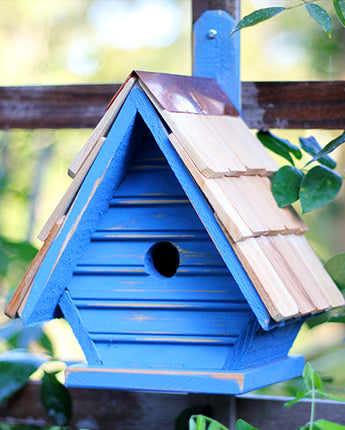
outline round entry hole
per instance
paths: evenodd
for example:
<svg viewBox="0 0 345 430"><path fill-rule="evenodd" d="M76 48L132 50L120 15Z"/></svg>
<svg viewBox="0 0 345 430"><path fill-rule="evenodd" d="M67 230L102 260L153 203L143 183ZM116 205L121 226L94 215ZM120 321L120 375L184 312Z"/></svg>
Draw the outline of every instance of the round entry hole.
<svg viewBox="0 0 345 430"><path fill-rule="evenodd" d="M164 277L170 278L174 276L179 266L179 253L177 249L174 245L169 242L160 242L153 245L147 252L145 260L146 266L150 274L158 274Z"/></svg>

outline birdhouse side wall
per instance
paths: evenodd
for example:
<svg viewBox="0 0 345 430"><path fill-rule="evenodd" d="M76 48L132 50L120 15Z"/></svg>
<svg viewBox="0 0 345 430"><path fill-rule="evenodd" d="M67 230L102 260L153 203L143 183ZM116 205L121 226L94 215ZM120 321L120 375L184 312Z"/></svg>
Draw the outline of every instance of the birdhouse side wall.
<svg viewBox="0 0 345 430"><path fill-rule="evenodd" d="M238 338L236 343L230 353L225 365L224 369L242 369L249 368L254 366L281 360L286 358L301 327L303 320L294 321L265 332L259 324L254 316Z"/></svg>

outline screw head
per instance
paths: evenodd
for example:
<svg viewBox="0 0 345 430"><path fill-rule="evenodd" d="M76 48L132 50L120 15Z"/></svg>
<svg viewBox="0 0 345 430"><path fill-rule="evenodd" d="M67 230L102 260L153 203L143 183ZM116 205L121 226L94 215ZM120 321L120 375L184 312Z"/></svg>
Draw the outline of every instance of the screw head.
<svg viewBox="0 0 345 430"><path fill-rule="evenodd" d="M214 39L216 37L217 33L218 32L214 29L210 29L208 33L208 38L210 39Z"/></svg>

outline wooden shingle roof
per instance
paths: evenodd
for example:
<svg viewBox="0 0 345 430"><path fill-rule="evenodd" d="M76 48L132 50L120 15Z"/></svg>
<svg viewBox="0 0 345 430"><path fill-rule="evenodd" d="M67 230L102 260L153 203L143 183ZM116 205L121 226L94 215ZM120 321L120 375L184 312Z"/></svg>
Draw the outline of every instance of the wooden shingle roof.
<svg viewBox="0 0 345 430"><path fill-rule="evenodd" d="M111 103L105 115L69 168L69 173L74 179L65 195L39 234L39 238L44 241L52 241L50 233L68 212L87 173L124 101L135 84L141 87L167 126L170 141L184 164L204 195L213 211L214 215L244 268L271 317L277 322L294 317L299 317L344 305L343 297L317 257L303 234L307 229L304 223L292 208L279 208L271 194L270 177L279 167L251 132L215 81L202 78L182 77L155 73L135 72L128 79ZM32 272L18 288L7 309L7 314L15 316L30 290L30 285L38 268L34 265Z"/></svg>

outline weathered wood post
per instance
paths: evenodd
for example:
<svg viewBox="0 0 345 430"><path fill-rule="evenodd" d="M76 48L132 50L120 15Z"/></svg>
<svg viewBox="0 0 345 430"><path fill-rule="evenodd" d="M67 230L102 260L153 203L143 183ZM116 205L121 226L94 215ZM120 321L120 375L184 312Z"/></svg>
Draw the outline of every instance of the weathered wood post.
<svg viewBox="0 0 345 430"><path fill-rule="evenodd" d="M216 80L229 97L238 110L241 111L240 58L240 36L239 32L231 36L231 32L236 22L240 17L240 0L192 0L193 14L193 75L196 76L212 78Z"/></svg>

